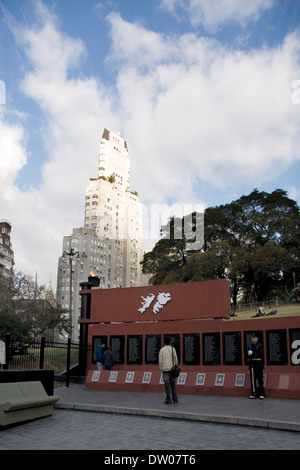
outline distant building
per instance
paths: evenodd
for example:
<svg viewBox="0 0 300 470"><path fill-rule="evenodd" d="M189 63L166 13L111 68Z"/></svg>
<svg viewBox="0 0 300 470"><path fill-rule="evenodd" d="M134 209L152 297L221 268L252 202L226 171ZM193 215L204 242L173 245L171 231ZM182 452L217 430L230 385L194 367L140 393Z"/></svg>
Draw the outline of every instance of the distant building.
<svg viewBox="0 0 300 470"><path fill-rule="evenodd" d="M52 281L50 280L49 286L46 291L45 299L51 307L56 307L56 300L53 291L52 285Z"/></svg>
<svg viewBox="0 0 300 470"><path fill-rule="evenodd" d="M11 239L10 234L11 236L11 224L5 220L1 220L0 223L0 273L6 276L10 276L13 272L14 260L14 253L12 249Z"/></svg>
<svg viewBox="0 0 300 470"><path fill-rule="evenodd" d="M72 234L63 238L63 252L65 256L60 256L58 264L57 293L57 303L69 311L70 297L70 281L72 277L72 284L71 289L73 340L77 340L79 333L80 304L79 283L86 281L90 273L100 278L100 288L110 288L135 287L148 284L148 278L142 274L141 263L143 258L142 235L142 207L137 193L130 190L130 161L128 155L127 142L116 132L105 129L101 140L98 161L98 178L91 178L86 189L84 223L84 227L74 229ZM72 276L70 275L70 261L72 265ZM73 256L68 256L72 249Z"/></svg>

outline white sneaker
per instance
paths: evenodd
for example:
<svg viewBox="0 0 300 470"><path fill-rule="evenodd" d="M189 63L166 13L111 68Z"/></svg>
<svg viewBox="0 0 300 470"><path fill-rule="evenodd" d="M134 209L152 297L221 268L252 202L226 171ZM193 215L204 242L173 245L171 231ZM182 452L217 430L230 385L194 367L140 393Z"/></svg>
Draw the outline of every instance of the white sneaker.
<svg viewBox="0 0 300 470"><path fill-rule="evenodd" d="M254 396L252 395L248 398L253 399L254 399Z"/></svg>
<svg viewBox="0 0 300 470"><path fill-rule="evenodd" d="M260 396L259 399L264 399L264 396Z"/></svg>

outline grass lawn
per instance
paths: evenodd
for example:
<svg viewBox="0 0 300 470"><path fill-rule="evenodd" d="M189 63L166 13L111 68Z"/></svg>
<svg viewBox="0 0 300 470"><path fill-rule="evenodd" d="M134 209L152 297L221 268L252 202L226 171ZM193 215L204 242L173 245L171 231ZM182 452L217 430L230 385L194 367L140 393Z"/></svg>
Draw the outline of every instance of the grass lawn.
<svg viewBox="0 0 300 470"><path fill-rule="evenodd" d="M64 344L63 347L52 347L46 346L44 352L44 369L54 369L54 373L56 376L67 369L67 348ZM35 369L39 367L40 353L40 347L32 348L28 347L25 354L18 356L14 356L10 363L10 369L21 369ZM78 362L78 348L71 348L70 357L70 365L72 366Z"/></svg>
<svg viewBox="0 0 300 470"><path fill-rule="evenodd" d="M300 303L288 303L290 304L285 304L278 306L268 307L266 303L265 310L265 314L260 317L256 317L256 319L266 318L300 316ZM255 309L251 309L240 311L237 310L234 317L231 317L230 320L247 320L253 317L257 314L258 310L256 307ZM273 310L277 310L277 315L267 315Z"/></svg>

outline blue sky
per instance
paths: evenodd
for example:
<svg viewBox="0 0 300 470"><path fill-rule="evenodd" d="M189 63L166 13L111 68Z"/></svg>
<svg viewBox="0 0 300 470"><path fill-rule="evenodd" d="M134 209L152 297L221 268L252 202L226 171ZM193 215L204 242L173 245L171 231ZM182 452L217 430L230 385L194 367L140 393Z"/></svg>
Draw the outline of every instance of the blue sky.
<svg viewBox="0 0 300 470"><path fill-rule="evenodd" d="M99 144L104 127L119 131L128 144L131 167L131 189L138 191L143 206L148 208L153 204L200 204L214 206L228 203L255 189L270 192L281 187L299 204L300 144L300 1L289 0L0 0L0 217L12 223L12 239L17 269L34 276L36 272L40 283L56 285L57 260L61 253L63 236L71 234L73 228L83 226L85 189L91 177L96 177Z"/></svg>

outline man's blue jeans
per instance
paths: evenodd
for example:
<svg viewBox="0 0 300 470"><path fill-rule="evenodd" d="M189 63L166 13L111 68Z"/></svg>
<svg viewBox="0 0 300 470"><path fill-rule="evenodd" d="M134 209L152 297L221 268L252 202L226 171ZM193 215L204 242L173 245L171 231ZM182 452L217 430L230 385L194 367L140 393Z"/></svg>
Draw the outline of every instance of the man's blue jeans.
<svg viewBox="0 0 300 470"><path fill-rule="evenodd" d="M166 393L166 397L165 402L168 403L172 403L172 398L174 403L178 403L178 398L176 390L176 379L171 376L171 372L167 371L168 372L163 372L163 376Z"/></svg>

